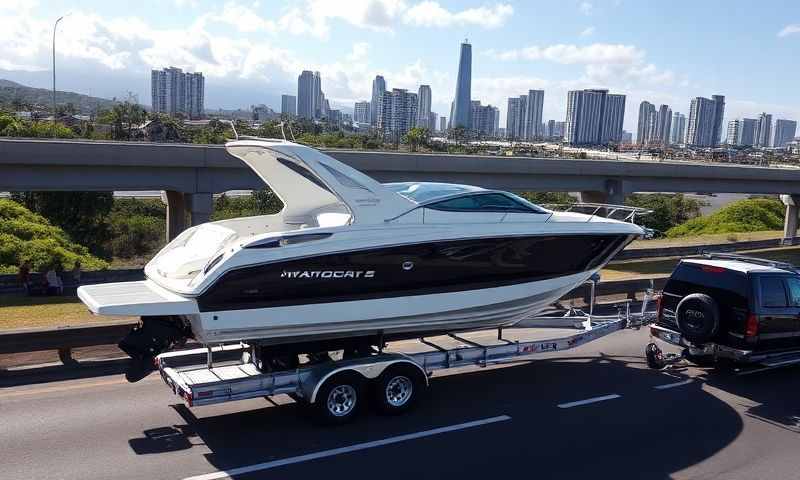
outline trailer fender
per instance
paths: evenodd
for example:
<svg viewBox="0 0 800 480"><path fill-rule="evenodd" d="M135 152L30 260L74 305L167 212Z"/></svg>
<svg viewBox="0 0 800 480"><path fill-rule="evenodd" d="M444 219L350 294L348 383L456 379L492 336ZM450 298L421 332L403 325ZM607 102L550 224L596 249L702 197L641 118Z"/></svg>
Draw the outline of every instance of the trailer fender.
<svg viewBox="0 0 800 480"><path fill-rule="evenodd" d="M408 364L413 366L418 369L425 380L426 387L429 385L429 378L424 368L417 363L409 359L402 356L398 356L394 358L373 359L362 359L346 365L342 365L339 361L337 364L331 365L331 369L318 372L318 375L312 375L300 385L302 395L310 403L314 403L318 392L321 386L330 378L342 372L356 372L368 380L372 380L378 377L388 368L393 365L400 364Z"/></svg>

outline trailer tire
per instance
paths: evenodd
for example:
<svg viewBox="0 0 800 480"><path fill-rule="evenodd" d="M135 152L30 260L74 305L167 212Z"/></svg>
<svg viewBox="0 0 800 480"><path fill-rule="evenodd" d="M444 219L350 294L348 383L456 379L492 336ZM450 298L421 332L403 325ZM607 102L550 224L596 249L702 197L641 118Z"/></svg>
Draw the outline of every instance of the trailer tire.
<svg viewBox="0 0 800 480"><path fill-rule="evenodd" d="M325 380L318 390L315 401L311 406L317 421L323 424L332 425L339 425L351 422L356 418L364 401L364 387L365 381L364 377L354 371L339 373Z"/></svg>
<svg viewBox="0 0 800 480"><path fill-rule="evenodd" d="M389 366L374 382L372 388L374 406L378 413L385 415L396 415L406 412L414 407L426 386L425 378L418 367L404 363Z"/></svg>

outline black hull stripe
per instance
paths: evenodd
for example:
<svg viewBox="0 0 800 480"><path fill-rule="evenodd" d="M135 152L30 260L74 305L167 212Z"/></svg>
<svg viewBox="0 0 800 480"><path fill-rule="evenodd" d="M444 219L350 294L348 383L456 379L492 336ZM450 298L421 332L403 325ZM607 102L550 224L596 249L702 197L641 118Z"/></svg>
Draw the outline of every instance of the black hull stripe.
<svg viewBox="0 0 800 480"><path fill-rule="evenodd" d="M540 281L587 271L603 265L635 237L629 235L575 235L510 237L433 242L323 255L236 269L225 273L214 285L197 298L200 312L252 309L434 294L484 289Z"/></svg>

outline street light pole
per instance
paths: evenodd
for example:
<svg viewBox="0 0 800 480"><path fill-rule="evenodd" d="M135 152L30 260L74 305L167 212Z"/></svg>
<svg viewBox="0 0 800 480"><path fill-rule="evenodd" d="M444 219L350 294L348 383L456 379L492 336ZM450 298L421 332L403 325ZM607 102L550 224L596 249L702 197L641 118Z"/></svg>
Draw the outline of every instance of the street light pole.
<svg viewBox="0 0 800 480"><path fill-rule="evenodd" d="M56 63L56 32L58 24L65 16L61 16L55 21L53 31L52 47L53 89L53 125L52 129L53 137L56 137L56 110L57 106L56 101L56 69L55 71Z"/></svg>

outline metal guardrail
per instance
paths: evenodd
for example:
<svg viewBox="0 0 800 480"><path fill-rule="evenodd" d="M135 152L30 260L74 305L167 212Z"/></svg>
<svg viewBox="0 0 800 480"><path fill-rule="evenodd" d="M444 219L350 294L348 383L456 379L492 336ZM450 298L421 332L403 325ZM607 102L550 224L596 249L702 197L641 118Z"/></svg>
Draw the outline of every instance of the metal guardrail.
<svg viewBox="0 0 800 480"><path fill-rule="evenodd" d="M29 329L0 332L0 354L10 354L57 350L62 363L66 365L77 365L77 361L72 358L72 350L78 348L116 344L134 326L136 322L119 323L46 329ZM597 285L596 296L601 297L625 295L627 299L635 300L637 295L651 289L662 289L667 277L660 278L602 282ZM562 303L568 302L577 305L579 300L583 306L591 302L591 290L589 285L584 285L575 289L560 299Z"/></svg>

